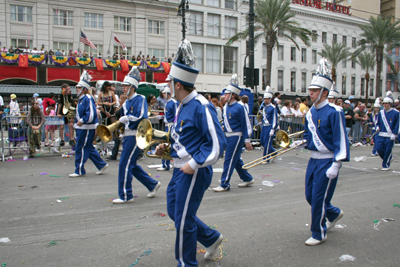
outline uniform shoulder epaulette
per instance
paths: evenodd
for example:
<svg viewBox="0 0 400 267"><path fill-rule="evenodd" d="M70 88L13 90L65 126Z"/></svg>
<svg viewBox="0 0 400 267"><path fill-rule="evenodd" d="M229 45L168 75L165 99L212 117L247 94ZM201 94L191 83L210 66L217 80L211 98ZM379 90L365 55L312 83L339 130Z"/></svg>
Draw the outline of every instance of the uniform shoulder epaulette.
<svg viewBox="0 0 400 267"><path fill-rule="evenodd" d="M197 100L203 105L207 105L211 103L203 96L204 95L199 94L194 98Z"/></svg>
<svg viewBox="0 0 400 267"><path fill-rule="evenodd" d="M342 111L343 109L339 106L336 105L332 103L329 103L330 106L334 108L335 108L336 111Z"/></svg>

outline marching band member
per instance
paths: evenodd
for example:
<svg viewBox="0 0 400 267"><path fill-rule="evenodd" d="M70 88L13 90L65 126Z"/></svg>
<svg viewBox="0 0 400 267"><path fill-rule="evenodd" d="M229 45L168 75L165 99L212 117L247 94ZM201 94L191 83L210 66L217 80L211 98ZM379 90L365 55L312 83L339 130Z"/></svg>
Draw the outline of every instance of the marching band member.
<svg viewBox="0 0 400 267"><path fill-rule="evenodd" d="M174 169L172 178L167 189L167 206L168 214L175 223L176 232L175 255L179 266L193 267L198 265L196 257L197 240L208 249L203 257L210 260L218 249L224 237L217 231L209 227L199 219L196 215L205 191L210 186L213 174L212 165L217 162L218 158L225 148L226 143L222 130L218 121L216 111L212 103L196 92L194 86L199 70L193 68L194 60L194 54L189 41L185 39L181 43L167 79L171 92L171 96L180 101L180 105L175 116L174 123L171 129L171 155L174 160ZM165 149L165 145L158 145L156 154L161 155Z"/></svg>
<svg viewBox="0 0 400 267"><path fill-rule="evenodd" d="M349 146L349 142L346 134L345 119L342 109L328 102L327 97L332 84L326 58L322 58L317 73L313 78L309 87L309 91L311 100L314 104L306 115L304 137L307 142L307 147L312 152L306 171L305 192L306 198L311 207L311 213L312 217L311 228L312 236L304 243L312 247L325 241L327 237L326 232L334 227L338 220L344 216L344 212L330 203L334 193L338 178L339 170L343 161L349 161L350 155Z"/></svg>
<svg viewBox="0 0 400 267"><path fill-rule="evenodd" d="M335 104L336 106L336 102L337 100L340 96L339 92L336 89L336 85L334 81L328 95L328 102L332 104Z"/></svg>
<svg viewBox="0 0 400 267"><path fill-rule="evenodd" d="M221 178L221 184L217 187L212 189L216 192L226 191L230 190L230 181L234 167L243 182L237 185L240 187L246 187L253 184L254 180L247 170L244 170L242 167L244 164L241 156L243 144L246 143L246 149L252 150L252 146L250 140L252 133L252 128L247 111L244 106L238 103L239 95L241 91L237 74L233 74L229 84L225 92L224 96L227 101L223 109L224 129L227 142L229 145L226 150L225 156L224 169Z"/></svg>
<svg viewBox="0 0 400 267"><path fill-rule="evenodd" d="M381 107L379 98L377 98L375 102L373 107L373 111L370 117L370 123L369 123L372 129L373 140L374 145L371 156L378 156L377 149L377 139L379 139L379 135L374 133L377 131L378 124L377 126L378 120L378 118L380 110Z"/></svg>
<svg viewBox="0 0 400 267"><path fill-rule="evenodd" d="M262 127L260 141L263 147L264 147L263 156L270 154L276 151L272 146L273 139L276 130L278 126L278 114L275 106L271 102L272 97L273 93L268 91L268 86L264 95L264 108L262 112L263 116ZM263 164L268 162L270 160L263 162Z"/></svg>
<svg viewBox="0 0 400 267"><path fill-rule="evenodd" d="M169 86L167 85L162 92L162 94L166 94L167 101L164 108L164 114L165 132L169 132L168 131L172 126L174 122L176 111L178 106L178 102L174 99L171 96L171 94ZM170 169L170 160L164 160L163 158L162 163L162 167L161 167L156 170L161 171L166 171Z"/></svg>
<svg viewBox="0 0 400 267"><path fill-rule="evenodd" d="M384 109L380 111L378 116L377 129L379 131L379 136L376 147L379 155L383 159L382 166L382 171L386 171L390 170L390 164L392 160L392 151L396 137L399 133L399 126L400 128L399 119L399 111L392 108L394 101L392 97L392 92L388 91L386 96L383 101Z"/></svg>
<svg viewBox="0 0 400 267"><path fill-rule="evenodd" d="M76 135L77 139L75 149L75 172L68 176L72 178L83 176L87 173L84 168L87 159L91 159L99 171L95 173L99 175L104 173L108 166L108 164L102 160L98 152L93 145L93 141L98 121L96 110L96 106L93 98L89 93L91 76L84 70L76 87L78 100L78 104L76 108L76 114L74 127L76 130Z"/></svg>
<svg viewBox="0 0 400 267"><path fill-rule="evenodd" d="M124 80L122 84L123 88L123 92L128 98L122 106L120 122L124 125L125 131L124 133L123 148L121 155L119 164L118 183L118 190L119 198L112 201L112 203L117 204L130 203L134 202L132 191L132 175L149 190L147 197L150 198L154 197L161 184L160 182L155 180L137 164L137 160L139 153L139 149L136 143L136 132L138 124L143 120L147 118L147 113L148 109L146 99L145 97L136 93L137 88L140 80L140 73L137 67L133 67Z"/></svg>

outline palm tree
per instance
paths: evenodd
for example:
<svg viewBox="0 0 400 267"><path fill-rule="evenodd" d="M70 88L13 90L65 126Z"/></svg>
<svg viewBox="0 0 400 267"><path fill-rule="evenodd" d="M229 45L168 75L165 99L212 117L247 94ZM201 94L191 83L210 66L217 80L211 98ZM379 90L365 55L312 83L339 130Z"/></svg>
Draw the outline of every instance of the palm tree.
<svg viewBox="0 0 400 267"><path fill-rule="evenodd" d="M361 67L363 69L366 71L365 77L366 83L366 88L365 92L366 96L365 100L366 106L368 102L368 86L370 78L369 69L373 70L376 64L375 57L376 59L376 55L373 53L364 52L362 53L357 54L356 59L355 59L357 64L358 63Z"/></svg>
<svg viewBox="0 0 400 267"><path fill-rule="evenodd" d="M310 45L310 35L314 38L317 37L310 30L300 27L300 24L293 19L296 14L290 11L290 0L259 0L255 5L255 21L254 28L255 34L254 39L254 43L256 43L262 39L266 42L267 55L266 70L266 84L270 85L271 81L272 57L274 47L278 45L278 29L280 37L289 38L299 50L299 46L295 40L298 36L302 41L302 42L308 46ZM242 39L246 39L249 35L248 28L245 31L237 33L228 40L227 45L231 45L235 41Z"/></svg>
<svg viewBox="0 0 400 267"><path fill-rule="evenodd" d="M336 69L338 64L342 61L346 61L348 60L350 56L350 51L349 53L350 48L346 47L347 46L343 44L334 43L333 42L331 47L329 44L324 44L324 49L321 50L321 52L318 52L319 55L326 58L330 63L332 68L331 71L332 79L336 84Z"/></svg>
<svg viewBox="0 0 400 267"><path fill-rule="evenodd" d="M381 76L382 64L384 57L387 57L386 52L391 50L392 48L400 46L400 21L395 19L392 23L392 17L383 17L379 16L376 18L371 16L369 20L369 24L358 26L364 31L361 35L362 39L358 43L362 46L356 51L361 52L364 48L368 48L375 53L377 69L376 67L376 97L381 96ZM385 50L386 44L387 46Z"/></svg>

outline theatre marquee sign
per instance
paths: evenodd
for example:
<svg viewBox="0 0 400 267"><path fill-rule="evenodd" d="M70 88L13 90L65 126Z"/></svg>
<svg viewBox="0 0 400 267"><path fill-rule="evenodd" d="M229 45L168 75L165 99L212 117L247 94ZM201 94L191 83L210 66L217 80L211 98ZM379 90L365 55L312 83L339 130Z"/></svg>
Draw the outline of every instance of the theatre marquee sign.
<svg viewBox="0 0 400 267"><path fill-rule="evenodd" d="M325 10L337 13L343 13L341 14L351 15L350 10L350 8L345 6L339 5L335 5L337 4L327 2L323 3L322 2L321 0L292 0L292 3L319 9L325 9ZM325 7L324 6L322 5L325 5Z"/></svg>

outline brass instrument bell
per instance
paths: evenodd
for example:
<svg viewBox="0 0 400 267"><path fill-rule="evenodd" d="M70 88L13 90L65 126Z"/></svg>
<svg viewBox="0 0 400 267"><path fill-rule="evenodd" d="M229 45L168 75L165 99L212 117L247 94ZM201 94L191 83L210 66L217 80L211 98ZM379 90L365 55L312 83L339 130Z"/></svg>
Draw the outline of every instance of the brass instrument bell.
<svg viewBox="0 0 400 267"><path fill-rule="evenodd" d="M108 126L102 125L98 125L96 129L97 130L97 134L102 141L106 143L110 142L113 140L112 137L112 133L114 132L118 132L118 129L122 126L124 126L124 124L118 121Z"/></svg>
<svg viewBox="0 0 400 267"><path fill-rule="evenodd" d="M155 130L152 127L151 122L147 119L143 119L139 124L137 128L136 139L137 145L140 149L144 149L144 154L149 157L158 158L169 160L173 159L170 154L171 144L169 138L169 133L163 131ZM156 143L162 143L167 144L167 148L165 149L164 153L161 157L156 155L152 155L148 154L148 150Z"/></svg>

